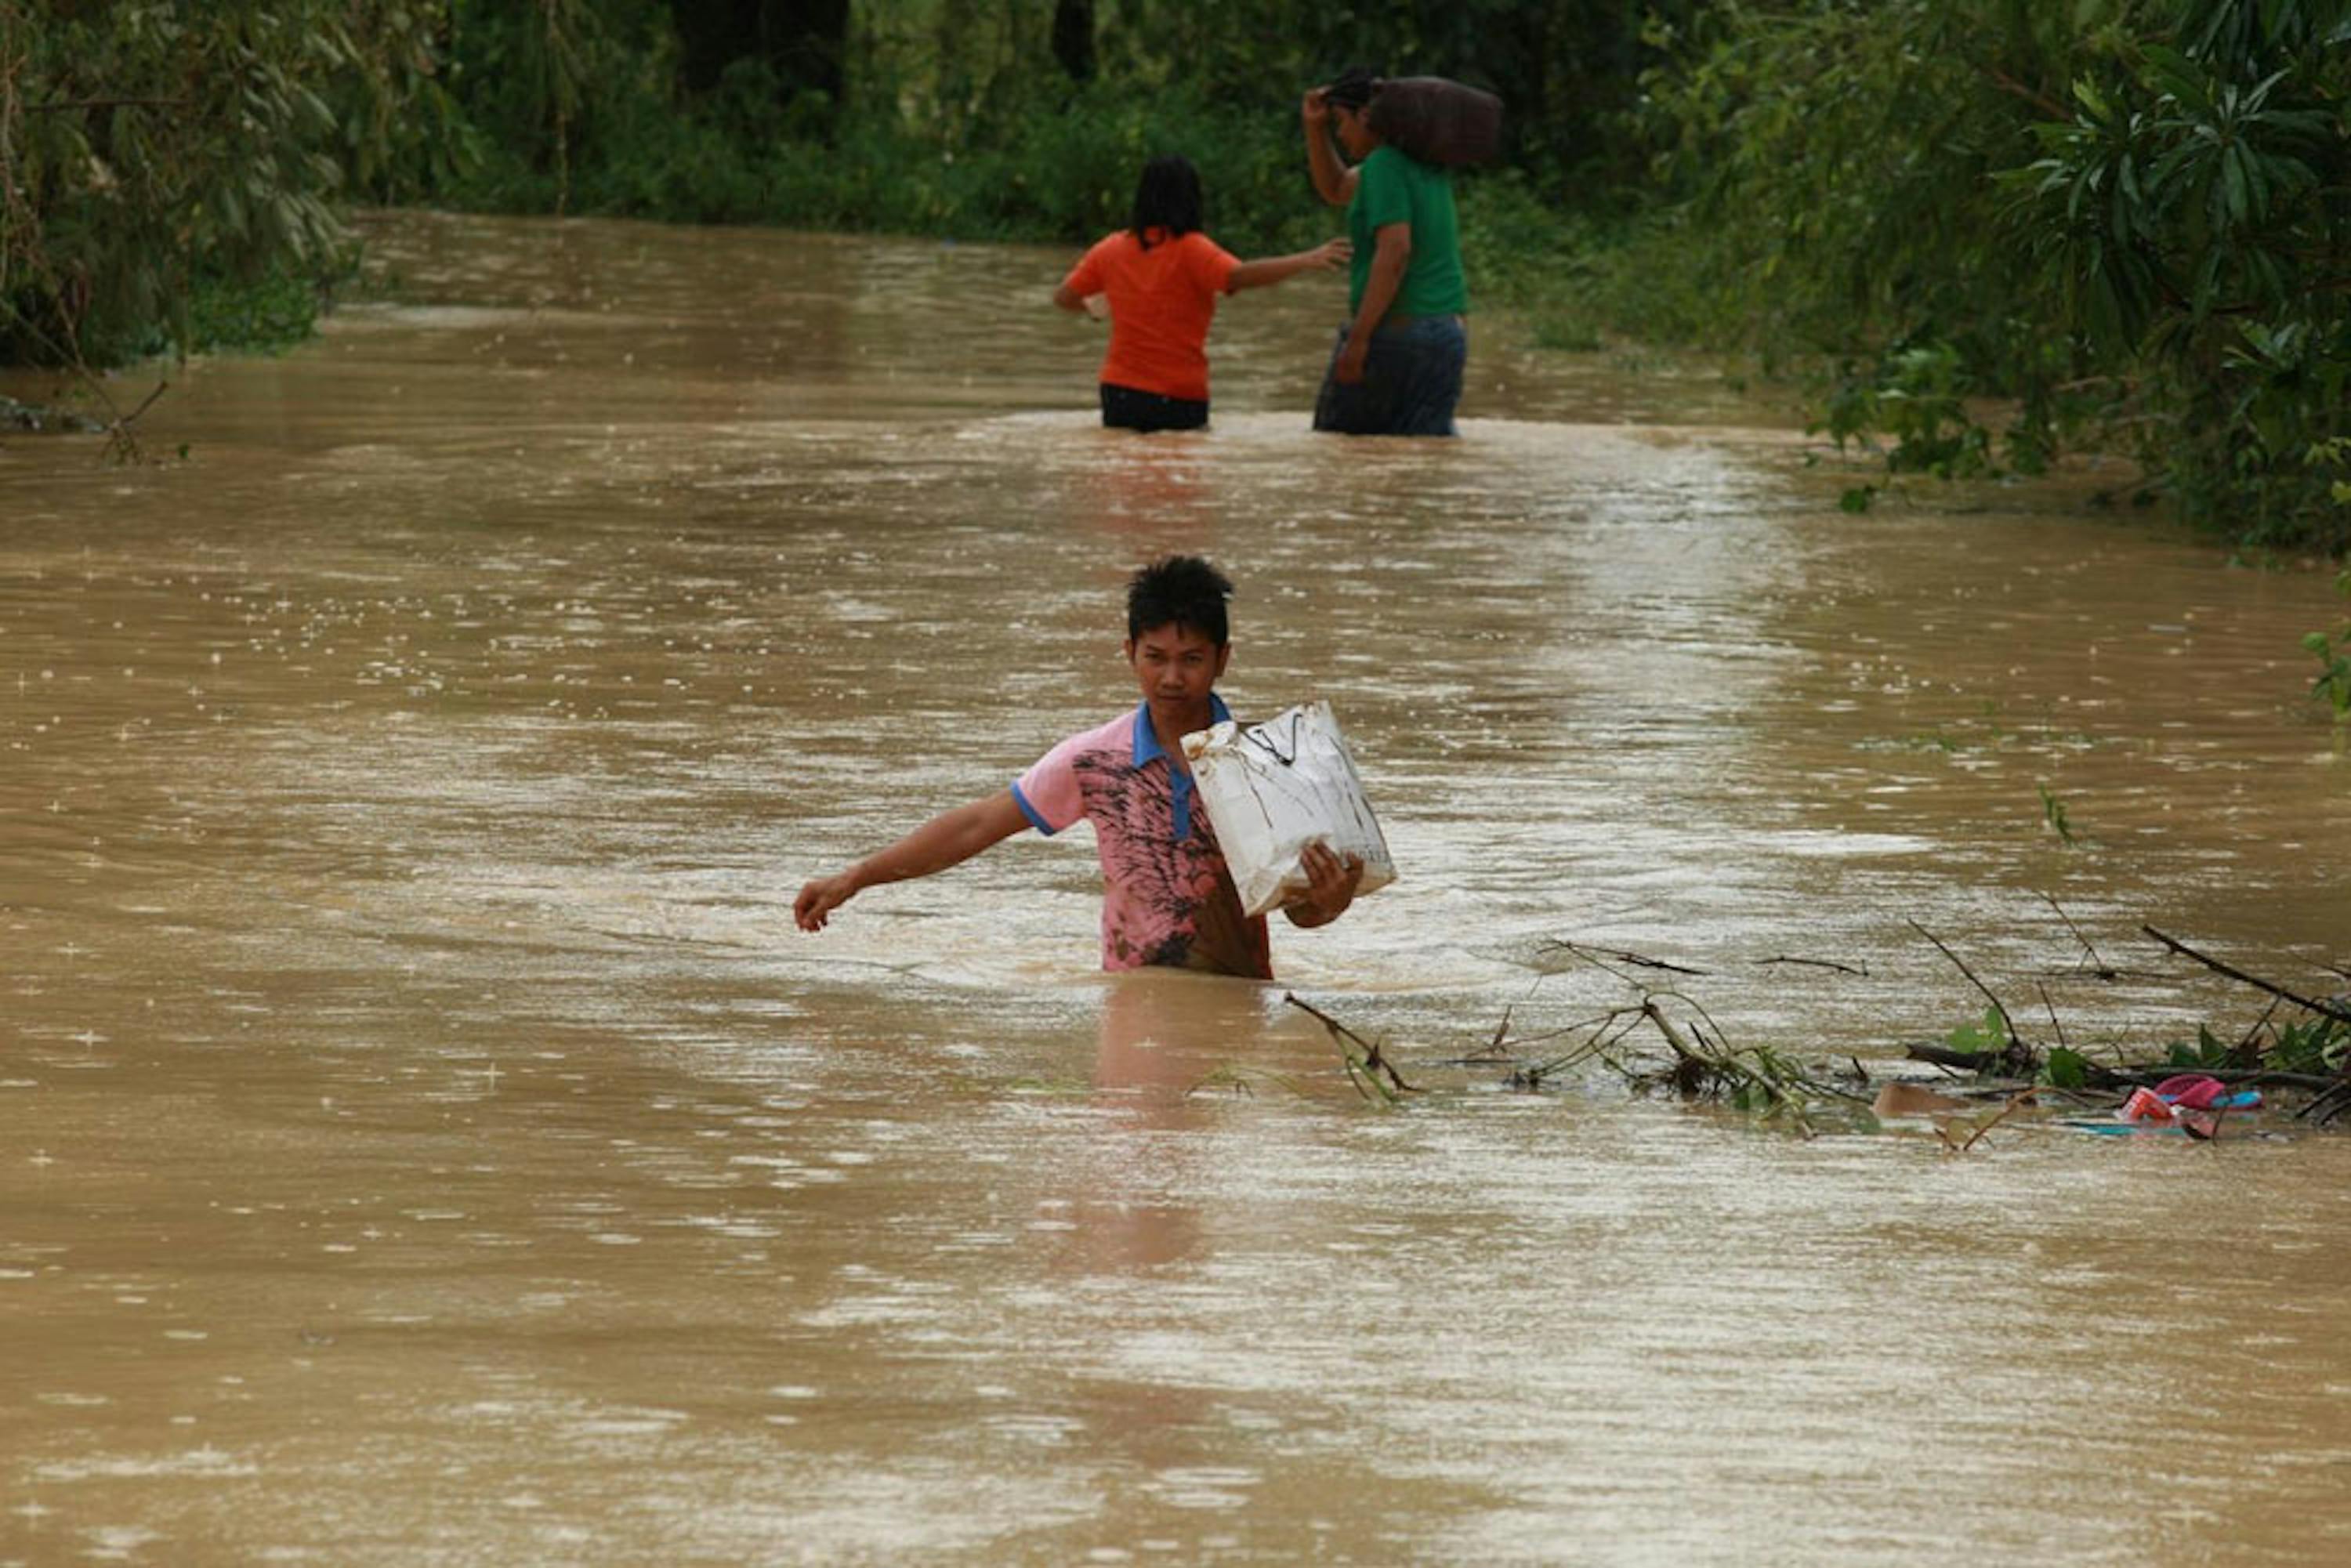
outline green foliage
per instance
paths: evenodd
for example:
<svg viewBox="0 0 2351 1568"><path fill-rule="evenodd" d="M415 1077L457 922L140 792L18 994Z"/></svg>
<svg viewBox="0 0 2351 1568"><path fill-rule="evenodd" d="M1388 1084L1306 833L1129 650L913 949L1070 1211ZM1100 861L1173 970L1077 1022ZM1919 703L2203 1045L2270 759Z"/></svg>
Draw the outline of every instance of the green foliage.
<svg viewBox="0 0 2351 1568"><path fill-rule="evenodd" d="M1947 1035L1945 1043L1955 1051L1976 1053L1999 1053L2007 1051L2010 1041L2008 1024L1998 1008L1988 1006L1980 1019L1967 1021L1956 1027Z"/></svg>
<svg viewBox="0 0 2351 1568"><path fill-rule="evenodd" d="M2351 1026L2333 1018L2315 1017L2279 1029L2262 1055L2262 1065L2269 1071L2322 1075L2341 1073L2351 1056Z"/></svg>
<svg viewBox="0 0 2351 1568"><path fill-rule="evenodd" d="M2043 467L2065 445L2093 441L2126 447L2189 517L2256 543L2344 548L2351 534L2332 467L2310 460L2343 434L2351 371L2351 207L2341 197L2351 168L2351 37L2341 0L1905 0L1865 7L1840 0L1728 0L1684 29L1654 29L1670 61L1649 74L1649 136L1688 223L1656 229L1642 267L1713 302L1703 330L1776 356L1837 363L1819 424L1841 441L1884 434L1888 467L1950 476ZM2013 410L2006 431L1986 423L1988 398Z"/></svg>
<svg viewBox="0 0 2351 1568"><path fill-rule="evenodd" d="M1590 277L1589 254L1593 245L1588 224L1581 224L1542 195L1532 179L1520 169L1505 169L1491 173L1468 175L1458 182L1465 265L1477 274L1482 298L1521 303L1563 299ZM1288 162L1303 156L1300 137L1285 137Z"/></svg>
<svg viewBox="0 0 2351 1568"><path fill-rule="evenodd" d="M308 269L298 271L282 263L250 279L200 276L192 286L186 314L188 337L183 346L188 352L204 352L218 348L268 351L287 348L312 336L319 306L322 277ZM171 345L159 341L152 345L158 351Z"/></svg>
<svg viewBox="0 0 2351 1568"><path fill-rule="evenodd" d="M2042 807L2044 824L2058 836L2061 841L2071 848L2076 841L2065 804L2044 785L2036 785Z"/></svg>
<svg viewBox="0 0 2351 1568"><path fill-rule="evenodd" d="M678 49L666 0L537 0L523 5L497 0L448 0L444 50L448 88L444 120L430 137L377 170L374 184L385 197L449 199L469 206L562 212L572 206L575 174L595 172L626 152L644 146L674 153L680 129L674 101ZM711 130L725 131L724 110L712 119ZM684 209L667 216L697 216Z"/></svg>
<svg viewBox="0 0 2351 1568"><path fill-rule="evenodd" d="M2056 1089L2081 1090L2088 1084L2091 1074L2090 1062L2083 1054L2069 1048L2054 1047L2049 1051L2043 1069L2043 1080Z"/></svg>
<svg viewBox="0 0 2351 1568"><path fill-rule="evenodd" d="M2168 1065L2184 1069L2213 1069L2231 1067L2238 1064L2238 1051L2215 1037L2208 1025L2199 1024L2195 1042L2175 1042L2168 1050Z"/></svg>
<svg viewBox="0 0 2351 1568"><path fill-rule="evenodd" d="M1985 246L1994 204L1985 176L2030 152L2025 120L2013 105L2064 79L2065 28L2045 19L2045 8L2002 0L1903 0L1864 7L1830 0L1772 4L1727 0L1682 30L1658 26L1651 35L1672 58L1648 75L1648 135L1660 149L1658 169L1695 220L1676 227L1652 258L1667 270L1702 275L1717 296L1716 320L1767 350L1836 353L1957 340L1975 359L2020 339L2027 329L2006 287L2014 271Z"/></svg>
<svg viewBox="0 0 2351 1568"><path fill-rule="evenodd" d="M1752 1046L1740 1051L1709 1051L1709 1063L1726 1093L1727 1103L1739 1111L1770 1116L1790 1113L1800 1119L1816 1091L1802 1064L1767 1046Z"/></svg>
<svg viewBox="0 0 2351 1568"><path fill-rule="evenodd" d="M1922 472L1942 478L1980 476L1993 470L1989 434L1970 416L1963 401L1971 389L1959 352L1946 342L1891 350L1865 366L1847 361L1821 409L1806 426L1807 434L1828 434L1841 453L1854 443L1882 455L1888 473ZM1881 434L1894 437L1890 448L1878 442Z"/></svg>
<svg viewBox="0 0 2351 1568"><path fill-rule="evenodd" d="M429 68L430 6L389 0L218 0L206 5L39 5L0 0L0 361L105 362L196 340L193 313L200 282L265 292L278 278L267 332L287 331L284 281L333 267L343 240L333 207L348 165L363 167L408 133L402 112Z"/></svg>
<svg viewBox="0 0 2351 1568"><path fill-rule="evenodd" d="M2305 633L2301 644L2319 659L2323 670L2313 685L2314 695L2328 702L2338 725L2351 719L2351 624L2331 636L2324 631Z"/></svg>
<svg viewBox="0 0 2351 1568"><path fill-rule="evenodd" d="M2328 702L2338 726L2351 720L2351 620L2347 620L2334 632L2314 631L2303 636L2302 645L2320 661L2322 672L2313 684L2313 695ZM2351 599L2351 570L2338 575L2335 585L2338 593Z"/></svg>
<svg viewBox="0 0 2351 1568"><path fill-rule="evenodd" d="M1481 299L1553 302L1540 330L1553 340L1596 342L1584 308L1563 303L1561 275L1583 237L1563 215L1562 191L1619 193L1636 178L1641 156L1615 129L1631 108L1644 52L1638 0L1395 0L1342 12L1303 4L1243 5L1237 0L1105 0L1097 7L1097 74L1081 83L1064 74L1050 49L1052 6L1039 0L878 0L852 8L839 97L784 79L761 58L736 59L705 89L687 89L667 0L556 0L526 7L492 0L450 0L446 73L473 162L452 170L411 156L375 183L381 194L479 209L560 211L922 234L942 237L1082 243L1123 224L1141 162L1158 151L1183 151L1203 169L1216 237L1243 253L1327 238L1338 221L1308 193L1296 107L1303 89L1355 58L1486 83L1504 94L1520 152L1510 170L1464 181L1465 228Z"/></svg>
<svg viewBox="0 0 2351 1568"><path fill-rule="evenodd" d="M784 86L761 61L737 60L709 92L688 97L676 85L675 42L662 5L611 5L581 17L577 31L551 39L542 17L460 0L457 75L486 150L468 173L448 180L416 171L401 193L488 210L560 210L714 223L762 222L805 227L913 233L958 239L1087 240L1123 224L1141 163L1157 151L1185 151L1206 171L1211 225L1228 244L1257 246L1280 235L1318 234L1303 188L1293 105L1236 107L1186 83L1150 96L1123 82L1029 79L986 63L1009 46L976 27L952 59L912 67L903 100L869 92L847 108ZM865 49L912 54L909 40L868 37Z"/></svg>
<svg viewBox="0 0 2351 1568"><path fill-rule="evenodd" d="M2070 117L2035 128L2042 156L2004 177L2017 202L2011 226L2035 262L2037 280L2064 307L2052 324L2073 335L2086 363L2126 381L2130 402L2147 413L2138 450L2194 517L2224 525L2248 542L2344 548L2351 537L2314 455L2345 433L2346 380L2351 377L2351 313L2340 287L2351 263L2351 228L2340 193L2351 162L2351 126L2343 110L2351 74L2342 5L2285 0L2185 0L2162 9L2162 22L2075 81Z"/></svg>
<svg viewBox="0 0 2351 1568"><path fill-rule="evenodd" d="M2351 1025L2320 1015L2272 1030L2265 1045L2258 1036L2234 1047L2215 1036L2208 1026L2199 1025L2194 1042L2174 1042L2168 1052L2168 1065L2184 1070L2261 1069L2264 1071L2323 1076L2340 1073L2351 1056Z"/></svg>

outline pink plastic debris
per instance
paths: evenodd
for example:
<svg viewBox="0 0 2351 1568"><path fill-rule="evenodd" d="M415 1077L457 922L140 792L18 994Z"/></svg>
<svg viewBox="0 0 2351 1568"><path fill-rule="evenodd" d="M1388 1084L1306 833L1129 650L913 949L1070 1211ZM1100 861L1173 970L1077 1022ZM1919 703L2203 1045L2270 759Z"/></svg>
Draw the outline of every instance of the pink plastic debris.
<svg viewBox="0 0 2351 1568"><path fill-rule="evenodd" d="M2228 1093L2227 1086L2220 1081L2207 1074L2178 1074L2160 1082L2154 1089L2153 1093L2164 1102L2181 1107L2199 1110L2210 1109Z"/></svg>

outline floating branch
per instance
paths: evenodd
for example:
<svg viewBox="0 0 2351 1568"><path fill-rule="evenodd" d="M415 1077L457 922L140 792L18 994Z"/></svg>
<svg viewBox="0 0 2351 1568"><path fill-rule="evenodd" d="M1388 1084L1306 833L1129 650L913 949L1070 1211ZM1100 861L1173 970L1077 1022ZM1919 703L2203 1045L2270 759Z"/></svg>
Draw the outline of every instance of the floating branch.
<svg viewBox="0 0 2351 1568"><path fill-rule="evenodd" d="M1392 1102L1396 1092L1417 1092L1383 1056L1380 1043L1367 1040L1332 1017L1296 997L1294 993L1285 992L1283 999L1320 1021L1340 1045L1350 1076L1360 1083L1367 1080L1378 1092L1379 1098ZM1350 1042L1361 1052L1360 1056L1346 1048ZM1384 1074L1388 1084L1380 1083L1380 1075Z"/></svg>
<svg viewBox="0 0 2351 1568"><path fill-rule="evenodd" d="M137 461L140 450L139 444L131 427L169 389L169 380L159 380L158 383L135 408L126 414L114 409L110 399L106 401L115 416L107 424L109 454L126 463Z"/></svg>
<svg viewBox="0 0 2351 1568"><path fill-rule="evenodd" d="M1694 977L1704 977L1707 972L1626 951L1588 946L1568 939L1555 939L1544 944L1547 947L1565 951L1595 963L1604 958L1635 967Z"/></svg>
<svg viewBox="0 0 2351 1568"><path fill-rule="evenodd" d="M2005 1054L2011 1070L2021 1076L2030 1076L2038 1067L2036 1055L2020 1036L2011 1016L2000 998L1944 943L1915 920L1909 920L1908 924L1939 950L1991 1004L2001 1019L2008 1038L2008 1050Z"/></svg>
<svg viewBox="0 0 2351 1568"><path fill-rule="evenodd" d="M1489 1057L1501 1055L1507 1039L1512 1012L1511 1008L1506 1006L1492 1039L1486 1048L1484 1054Z"/></svg>
<svg viewBox="0 0 2351 1568"><path fill-rule="evenodd" d="M2268 1026L2280 1006L2283 1005L2282 998L2273 998L2269 1006L2240 1041L2233 1054L2237 1058L2256 1061L2261 1054L2256 1049L2256 1043L2262 1030Z"/></svg>
<svg viewBox="0 0 2351 1568"><path fill-rule="evenodd" d="M2330 1125L2351 1107L2351 1081L2337 1079L2318 1092L2298 1114L2320 1126Z"/></svg>
<svg viewBox="0 0 2351 1568"><path fill-rule="evenodd" d="M1817 967L1867 978L1869 972L1865 966L1857 967L1830 960L1782 956L1756 961L1759 967L1782 965Z"/></svg>
<svg viewBox="0 0 2351 1568"><path fill-rule="evenodd" d="M2225 977L2254 988L2321 1016L2351 1024L2351 1010L2333 1002L2306 998L2276 984L2238 969L2201 953L2148 925L2142 925L2142 932L2168 949L2191 959Z"/></svg>
<svg viewBox="0 0 2351 1568"><path fill-rule="evenodd" d="M1644 1017L1654 1025L1677 1056L1686 1062L1698 1060L1698 1056L1677 1029L1657 1006L1654 998L1645 998L1639 1010Z"/></svg>
<svg viewBox="0 0 2351 1568"><path fill-rule="evenodd" d="M1535 1034L1507 1038L1499 1029L1493 1041L1467 1055L1438 1061L1436 1065L1460 1066L1487 1066L1512 1061L1511 1049L1546 1043L1586 1030L1598 1028L1614 1021L1625 1009L1612 1009L1607 1012Z"/></svg>
<svg viewBox="0 0 2351 1568"><path fill-rule="evenodd" d="M1701 1004L1683 991L1656 988L1613 967L1608 959L1689 975L1701 971L1615 950L1589 948L1567 940L1550 944L1618 978L1638 993L1639 1002L1578 1027L1597 1027L1591 1040L1552 1061L1518 1071L1509 1080L1514 1087L1535 1088L1550 1074L1595 1055L1636 1089L1669 1088L1686 1098L1717 1097L1745 1109L1788 1114L1807 1137L1814 1134L1806 1114L1814 1101L1837 1098L1862 1103L1864 1097L1810 1075L1793 1062L1766 1047L1733 1048L1726 1031ZM1662 1064L1633 1056L1623 1059L1610 1052L1637 1026L1647 1024L1663 1039L1671 1057ZM1676 1001L1698 1020L1678 1025L1662 1004Z"/></svg>
<svg viewBox="0 0 2351 1568"><path fill-rule="evenodd" d="M2036 981L2036 988L2047 1011L2060 1049L2069 1049L2056 1009L2044 984Z"/></svg>
<svg viewBox="0 0 2351 1568"><path fill-rule="evenodd" d="M1950 946L1916 920L1907 923L1953 965L1991 1007L1980 1020L1953 1033L1950 1043L1909 1046L1908 1058L1980 1075L1963 1092L1996 1106L1983 1120L1941 1128L1943 1147L1953 1155L1968 1153L2032 1104L2054 1101L2110 1110L2129 1092L2190 1071L2237 1088L2274 1088L2294 1103L2280 1107L2315 1127L2351 1124L2351 1066L2336 1071L2351 1032L2351 998L2319 1001L2219 963L2148 927L2149 936L2272 997L2266 1011L2234 1045L2201 1029L2193 1046L2148 1051L2137 1061L2092 1061L2072 1046L2053 991L2064 977L2055 969L2034 984L2053 1031L2053 1046L2037 1046L2024 1038L2005 1002ZM1872 1073L1856 1057L1845 1067L1806 1062L1765 1045L1732 1046L1727 1030L1691 996L1637 970L1694 976L1707 971L1622 950L1554 939L1543 946L1600 969L1629 988L1625 1003L1565 1025L1519 1035L1523 999L1504 1009L1497 1024L1466 1042L1468 1053L1435 1066L1503 1071L1511 1089L1535 1091L1569 1071L1605 1069L1635 1092L1666 1093L1739 1109L1813 1135L1823 1110L1871 1106ZM1364 1097L1390 1104L1418 1087L1405 1082L1377 1043L1290 993L1283 999L1322 1023L1339 1048L1349 1079ZM1831 960L1785 956L1745 962L1760 967L1790 964L1866 976L1867 970ZM2041 1083L2045 1051L2062 1051L2062 1083ZM2200 1116L2186 1129L2199 1139L2217 1136L2225 1119ZM2103 976L2115 973L2082 932L2074 935ZM2290 1001L2312 1016L2280 1025L2279 1009ZM1531 1060L1532 1047L1554 1041L1548 1060ZM2071 929L2074 924L2053 897L2047 900Z"/></svg>
<svg viewBox="0 0 2351 1568"><path fill-rule="evenodd" d="M1308 1092L1307 1085L1289 1074L1226 1064L1211 1070L1184 1091L1186 1099L1215 1090L1228 1090L1238 1096L1255 1098L1255 1082L1261 1080L1302 1098Z"/></svg>
<svg viewBox="0 0 2351 1568"><path fill-rule="evenodd" d="M1551 1059L1514 1070L1506 1081L1512 1089L1538 1090L1545 1079L1596 1056L1609 1061L1606 1052L1640 1022L1644 1015L1638 1007L1618 1009L1560 1030L1522 1040L1520 1044L1532 1043L1590 1029L1593 1036L1582 1045Z"/></svg>
<svg viewBox="0 0 2351 1568"><path fill-rule="evenodd" d="M1959 1155L1969 1152L1991 1131L2021 1106L2034 1100L2037 1092L2035 1089L2028 1088L2011 1096L1997 1113L1975 1127L1964 1142L1956 1141L1941 1124L1935 1124L1935 1131L1945 1145L1947 1154Z"/></svg>
<svg viewBox="0 0 2351 1568"><path fill-rule="evenodd" d="M2107 964L2094 946L2053 894L2043 893L2042 896L2083 947L2092 965L2091 973L2102 980L2113 980L2119 977L2119 972Z"/></svg>
<svg viewBox="0 0 2351 1568"><path fill-rule="evenodd" d="M1905 1059L1959 1071L1982 1074L2011 1066L2011 1051L1971 1051L1928 1044L1914 1044L1905 1049Z"/></svg>
<svg viewBox="0 0 2351 1568"><path fill-rule="evenodd" d="M1184 1091L1186 1099L1212 1089L1228 1089L1243 1097L1254 1097L1254 1090L1245 1074L1231 1067L1220 1067L1208 1072Z"/></svg>

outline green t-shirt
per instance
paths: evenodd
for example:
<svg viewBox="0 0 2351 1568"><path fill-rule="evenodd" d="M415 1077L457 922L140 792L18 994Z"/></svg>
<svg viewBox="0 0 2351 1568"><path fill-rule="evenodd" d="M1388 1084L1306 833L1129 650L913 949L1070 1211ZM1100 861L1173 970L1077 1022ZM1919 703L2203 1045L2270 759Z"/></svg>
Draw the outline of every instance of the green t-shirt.
<svg viewBox="0 0 2351 1568"><path fill-rule="evenodd" d="M1394 147L1384 145L1374 150L1358 167L1358 184L1348 208L1348 230L1353 251L1351 266L1350 312L1358 308L1369 277L1379 228L1402 221L1411 225L1412 253L1390 313L1415 316L1462 313L1468 308L1460 253L1458 218L1449 176L1442 170L1419 162Z"/></svg>

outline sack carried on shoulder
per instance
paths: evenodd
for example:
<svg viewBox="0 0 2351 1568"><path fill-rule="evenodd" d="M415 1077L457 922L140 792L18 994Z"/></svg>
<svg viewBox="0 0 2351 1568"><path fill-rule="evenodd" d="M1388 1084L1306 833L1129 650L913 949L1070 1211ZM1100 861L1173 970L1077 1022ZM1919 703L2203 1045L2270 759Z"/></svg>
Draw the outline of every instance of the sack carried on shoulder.
<svg viewBox="0 0 2351 1568"><path fill-rule="evenodd" d="M1382 140L1420 162L1445 167L1491 162L1501 150L1502 104L1495 95L1437 76L1384 78L1377 84L1366 111L1367 124Z"/></svg>
<svg viewBox="0 0 2351 1568"><path fill-rule="evenodd" d="M1316 701L1289 710L1267 722L1245 728L1231 720L1182 737L1197 790L1248 915L1264 915L1308 889L1301 854L1308 844L1321 839L1338 855L1361 857L1364 867L1356 893L1366 894L1395 881L1395 868L1328 703Z"/></svg>

